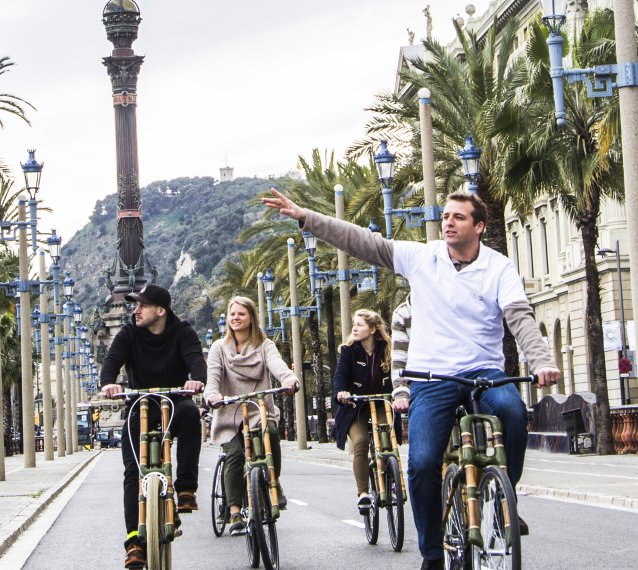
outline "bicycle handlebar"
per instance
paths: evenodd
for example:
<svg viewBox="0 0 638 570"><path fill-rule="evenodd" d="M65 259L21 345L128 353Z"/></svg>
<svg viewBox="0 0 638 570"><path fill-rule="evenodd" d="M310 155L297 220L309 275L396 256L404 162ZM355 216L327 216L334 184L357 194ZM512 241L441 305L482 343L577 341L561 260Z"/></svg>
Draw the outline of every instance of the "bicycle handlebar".
<svg viewBox="0 0 638 570"><path fill-rule="evenodd" d="M299 383L297 383L294 391L288 388L281 387L253 392L241 395L225 397L223 399L208 405L213 409L215 409L241 401L252 399L271 394L282 393L282 392L295 393L299 388Z"/></svg>
<svg viewBox="0 0 638 570"><path fill-rule="evenodd" d="M364 402L372 400L384 400L388 397L392 397L392 393L387 393L385 394L358 395L352 395L343 399L347 402L351 402L362 401Z"/></svg>
<svg viewBox="0 0 638 570"><path fill-rule="evenodd" d="M534 375L519 377L511 377L491 379L483 378L466 378L457 376L436 374L429 372L422 372L407 370L399 370L399 377L408 378L409 381L452 381L473 388L491 388L513 383L526 382L533 384L538 383L538 376Z"/></svg>
<svg viewBox="0 0 638 570"><path fill-rule="evenodd" d="M127 390L119 393L113 394L112 399L125 399L134 396L170 395L180 395L187 396L196 394L194 390L186 390L181 387L176 387L168 388L159 387L155 388Z"/></svg>

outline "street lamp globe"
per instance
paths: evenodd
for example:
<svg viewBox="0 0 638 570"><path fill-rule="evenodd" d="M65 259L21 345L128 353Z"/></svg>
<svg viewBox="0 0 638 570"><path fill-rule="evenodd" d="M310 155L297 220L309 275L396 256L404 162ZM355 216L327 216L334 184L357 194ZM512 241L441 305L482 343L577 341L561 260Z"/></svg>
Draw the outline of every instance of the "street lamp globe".
<svg viewBox="0 0 638 570"><path fill-rule="evenodd" d="M75 304L73 311L73 320L76 325L80 324L82 320L82 315L83 311L79 304Z"/></svg>
<svg viewBox="0 0 638 570"><path fill-rule="evenodd" d="M552 33L559 33L561 27L564 23L566 19L566 0L543 0L543 14L542 21Z"/></svg>
<svg viewBox="0 0 638 570"><path fill-rule="evenodd" d="M479 174L479 165L481 153L481 150L474 145L472 135L465 135L465 147L459 150L458 154L462 162L465 176L469 183L469 188L470 192L476 194L478 191L478 187L477 182Z"/></svg>
<svg viewBox="0 0 638 570"><path fill-rule="evenodd" d="M274 288L275 283L275 278L269 267L267 268L265 273L262 277L262 280L267 298L272 299Z"/></svg>
<svg viewBox="0 0 638 570"><path fill-rule="evenodd" d="M51 236L47 238L47 244L49 248L49 254L54 264L58 264L60 257L60 253L62 237L58 236L55 229L52 229Z"/></svg>
<svg viewBox="0 0 638 570"><path fill-rule="evenodd" d="M395 154L390 152L387 147L387 141L384 140L380 141L381 148L378 154L373 157L376 164L379 179L384 187L390 187L393 179L393 174L395 158Z"/></svg>
<svg viewBox="0 0 638 570"><path fill-rule="evenodd" d="M71 275L68 271L64 280L63 281L63 293L65 297L69 300L73 297L75 280L71 278Z"/></svg>
<svg viewBox="0 0 638 570"><path fill-rule="evenodd" d="M38 163L35 157L35 149L29 149L28 151L29 157L26 163L21 163L22 168L25 180L25 186L31 199L34 200L40 186L41 173L44 165L44 163Z"/></svg>
<svg viewBox="0 0 638 570"><path fill-rule="evenodd" d="M212 345L213 331L209 328L207 331L205 338L206 345L209 349Z"/></svg>
<svg viewBox="0 0 638 570"><path fill-rule="evenodd" d="M31 318L32 324L34 328L38 326L39 325L40 313L39 306L35 305L33 310L31 314Z"/></svg>
<svg viewBox="0 0 638 570"><path fill-rule="evenodd" d="M304 247L306 251L309 256L314 257L316 250L316 237L310 232L303 230L302 235L304 242Z"/></svg>
<svg viewBox="0 0 638 570"><path fill-rule="evenodd" d="M226 332L227 325L226 321L225 314L222 313L218 321L218 328L221 336L224 336Z"/></svg>

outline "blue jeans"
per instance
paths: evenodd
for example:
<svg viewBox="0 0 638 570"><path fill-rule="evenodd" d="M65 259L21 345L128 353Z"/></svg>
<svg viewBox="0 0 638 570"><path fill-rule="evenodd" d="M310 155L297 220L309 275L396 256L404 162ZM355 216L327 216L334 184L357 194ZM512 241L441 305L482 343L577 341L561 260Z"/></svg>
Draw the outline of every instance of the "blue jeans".
<svg viewBox="0 0 638 570"><path fill-rule="evenodd" d="M417 531L420 551L424 558L434 560L442 557L442 501L441 497L442 479L442 461L454 421L456 408L462 403L470 410L470 389L452 382L437 382L429 383L416 381L411 384L409 415L409 440L408 474L410 498ZM509 477L514 487L522 475L527 439L527 414L526 409L515 386L509 385L490 389L481 395L481 412L496 415L503 423L504 439ZM462 374L466 378L498 378L507 376L501 371L496 369L485 369Z"/></svg>

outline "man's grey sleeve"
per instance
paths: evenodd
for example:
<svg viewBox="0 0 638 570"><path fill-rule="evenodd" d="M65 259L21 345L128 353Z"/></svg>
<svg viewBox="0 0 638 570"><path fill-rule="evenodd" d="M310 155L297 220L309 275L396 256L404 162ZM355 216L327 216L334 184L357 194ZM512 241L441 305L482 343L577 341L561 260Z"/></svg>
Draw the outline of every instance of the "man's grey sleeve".
<svg viewBox="0 0 638 570"><path fill-rule="evenodd" d="M556 366L552 359L535 320L532 308L527 301L517 301L507 306L504 311L505 319L510 330L516 339L522 350L529 364L530 370L533 373L540 368Z"/></svg>
<svg viewBox="0 0 638 570"><path fill-rule="evenodd" d="M375 233L371 232L366 228L306 209L306 218L303 229L312 233L318 238L350 255L368 263L394 270L393 254L394 250L392 242Z"/></svg>

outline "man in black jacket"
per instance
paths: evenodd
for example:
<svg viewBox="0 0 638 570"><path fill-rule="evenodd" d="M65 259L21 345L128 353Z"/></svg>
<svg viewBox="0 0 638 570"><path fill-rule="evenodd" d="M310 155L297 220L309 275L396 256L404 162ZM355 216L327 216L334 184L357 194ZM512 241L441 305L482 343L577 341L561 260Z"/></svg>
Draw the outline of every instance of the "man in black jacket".
<svg viewBox="0 0 638 570"><path fill-rule="evenodd" d="M124 326L114 338L100 372L102 391L108 399L121 392L123 387L115 382L122 366L126 369L129 387L133 389L182 386L197 393L203 389L206 377L206 366L200 341L191 325L179 319L172 311L170 293L165 288L155 285L148 285L139 292L126 295L125 300L137 303L130 323ZM175 486L178 498L178 513L188 513L198 508L195 496L198 479L198 466L201 443L201 426L198 408L190 397L173 397L175 406L171 434L177 437L177 464ZM139 415L137 407L133 407L122 434L122 456L125 469L124 480L124 506L127 535L125 568L141 567L145 562L144 548L137 536L138 522L138 483L139 473L136 460L139 438ZM159 408L152 405L149 409L149 423L159 421Z"/></svg>

